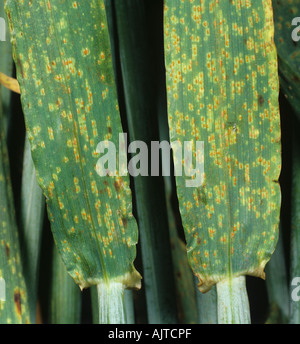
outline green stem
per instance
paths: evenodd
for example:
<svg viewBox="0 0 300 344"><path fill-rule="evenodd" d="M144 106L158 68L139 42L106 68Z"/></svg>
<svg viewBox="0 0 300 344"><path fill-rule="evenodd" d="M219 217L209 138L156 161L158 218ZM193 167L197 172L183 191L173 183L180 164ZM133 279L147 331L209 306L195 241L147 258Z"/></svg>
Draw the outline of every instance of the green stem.
<svg viewBox="0 0 300 344"><path fill-rule="evenodd" d="M99 312L99 324L127 324L127 318L125 309L124 286L122 283L114 282L110 282L108 283L101 283L97 285L98 298Z"/></svg>
<svg viewBox="0 0 300 344"><path fill-rule="evenodd" d="M250 314L249 303L246 288L245 276L238 276L240 277L231 278L217 283L218 309L218 324L250 324Z"/></svg>
<svg viewBox="0 0 300 344"><path fill-rule="evenodd" d="M126 315L126 320L127 318L126 324L135 324L135 312L134 308L133 291L131 290L125 289L124 294L124 299ZM91 289L92 314L94 324L98 324L99 322L99 312L98 301L97 286L92 286Z"/></svg>

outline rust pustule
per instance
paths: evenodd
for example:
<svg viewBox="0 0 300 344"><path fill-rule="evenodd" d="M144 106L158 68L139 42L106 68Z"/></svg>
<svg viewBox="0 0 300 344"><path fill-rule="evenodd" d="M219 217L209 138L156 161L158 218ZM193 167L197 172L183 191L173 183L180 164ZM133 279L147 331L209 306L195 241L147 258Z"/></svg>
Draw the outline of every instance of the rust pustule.
<svg viewBox="0 0 300 344"><path fill-rule="evenodd" d="M22 311L21 303L22 305L21 299L21 295L19 290L16 290L14 293L14 302L16 310L18 316L21 317Z"/></svg>

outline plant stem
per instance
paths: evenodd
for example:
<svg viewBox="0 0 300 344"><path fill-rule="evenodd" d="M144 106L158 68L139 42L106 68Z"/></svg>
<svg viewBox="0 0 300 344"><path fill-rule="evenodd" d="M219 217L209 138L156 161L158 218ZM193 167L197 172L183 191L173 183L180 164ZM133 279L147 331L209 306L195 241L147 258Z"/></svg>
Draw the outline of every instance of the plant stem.
<svg viewBox="0 0 300 344"><path fill-rule="evenodd" d="M218 324L250 324L250 314L249 303L246 288L245 276L238 276L240 277L231 278L217 283L218 309Z"/></svg>
<svg viewBox="0 0 300 344"><path fill-rule="evenodd" d="M135 324L135 312L134 308L133 291L125 288L124 293L124 299L126 315L126 324ZM99 312L98 301L97 286L92 286L91 289L92 314L94 324L98 324L99 322Z"/></svg>
<svg viewBox="0 0 300 344"><path fill-rule="evenodd" d="M114 282L107 283L102 283L97 285L98 298L99 312L99 324L126 324L127 320L125 308L125 304L124 291L125 287L122 283Z"/></svg>

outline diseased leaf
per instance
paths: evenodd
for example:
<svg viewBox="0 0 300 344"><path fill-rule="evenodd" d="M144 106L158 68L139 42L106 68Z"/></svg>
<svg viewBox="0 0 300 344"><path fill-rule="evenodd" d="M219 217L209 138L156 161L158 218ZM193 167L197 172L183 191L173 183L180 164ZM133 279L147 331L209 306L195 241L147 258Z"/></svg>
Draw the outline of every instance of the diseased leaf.
<svg viewBox="0 0 300 344"><path fill-rule="evenodd" d="M199 291L207 291L217 282L242 275L251 275L264 277L264 267L275 248L278 236L278 226L281 195L278 180L281 167L280 144L280 124L278 104L278 85L276 52L273 40L273 22L271 1L214 1L208 2L184 1L177 3L171 0L165 0L165 42L170 141L193 141L193 153L195 154L195 141L204 141L204 177L201 185L197 187L186 187L187 176L176 177L180 209L186 236L189 261L199 280Z"/></svg>
<svg viewBox="0 0 300 344"><path fill-rule="evenodd" d="M179 232L178 223L172 203L174 190L173 185L173 176L166 175L164 178L164 184L167 212L172 253L173 271L176 289L176 299L178 311L178 322L186 324L197 322L197 309L199 309L197 301L198 298L195 292L196 290L196 285L194 282L194 277L187 258L186 251L186 245L179 236ZM166 91L165 86L165 79L162 75L162 81L160 87L158 90L159 104L159 119L160 141L165 141L169 142L169 131L167 111ZM182 229L180 225L180 232Z"/></svg>
<svg viewBox="0 0 300 344"><path fill-rule="evenodd" d="M0 90L0 196L0 284L1 297L4 295L4 299L0 298L0 324L9 324L28 323L30 322L28 302L27 301L27 294L20 256L19 238L16 221L10 178L8 155L6 144L3 120L2 106L1 87Z"/></svg>
<svg viewBox="0 0 300 344"><path fill-rule="evenodd" d="M9 118L9 114L10 90L7 89L0 85L0 324L6 324L29 323L30 320L26 289L20 255L20 249L18 231L14 206L10 175L10 171L6 140L7 129ZM6 33L6 41L0 43L0 73L2 72L11 75L13 62L12 59L8 33ZM0 0L0 16L4 18L4 2Z"/></svg>
<svg viewBox="0 0 300 344"><path fill-rule="evenodd" d="M128 287L140 287L140 276L132 265L136 252L137 226L131 210L131 195L128 177L106 175L101 178L96 167L100 155L97 151L97 143L108 140L115 144L118 154L119 136L122 130L115 89L107 24L103 0L63 2L56 0L36 2L25 2L17 0L8 0L6 4L7 17L9 21L13 50L21 92L21 99L38 182L46 197L48 214L56 244L69 273L81 288L105 282L113 281ZM116 161L116 168L109 171L111 175L123 167Z"/></svg>

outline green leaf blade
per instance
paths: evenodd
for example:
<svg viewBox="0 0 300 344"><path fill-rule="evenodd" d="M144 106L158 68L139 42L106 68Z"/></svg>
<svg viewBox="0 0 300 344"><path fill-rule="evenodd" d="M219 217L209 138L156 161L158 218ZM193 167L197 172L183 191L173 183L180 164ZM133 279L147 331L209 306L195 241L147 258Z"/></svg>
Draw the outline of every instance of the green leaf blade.
<svg viewBox="0 0 300 344"><path fill-rule="evenodd" d="M189 261L199 280L199 291L207 291L216 283L227 278L246 274L264 277L264 267L275 248L278 236L279 213L281 196L278 180L281 167L280 144L280 126L278 104L278 85L276 52L273 40L272 10L270 1L241 3L236 1L203 3L197 4L193 1L181 2L179 6L167 0L165 8L165 46L170 135L171 141L195 141L204 141L204 182L197 188L186 187L186 177L177 177L177 190L181 213L186 236Z"/></svg>
<svg viewBox="0 0 300 344"><path fill-rule="evenodd" d="M48 214L56 244L69 273L81 288L111 280L122 283L128 287L140 287L140 277L133 264L138 233L136 223L131 211L131 196L128 177L100 177L95 169L98 161L97 144L101 141L110 140L118 147L119 135L122 131L114 83L107 25L103 1L92 1L85 3L80 1L61 3L55 0L36 3L22 3L22 1L7 1L6 6L7 15L9 19L18 78L21 89L21 97L33 158L37 172L37 179L46 197Z"/></svg>
<svg viewBox="0 0 300 344"><path fill-rule="evenodd" d="M155 34L157 17L160 3L153 4L146 1L116 0L106 2L106 9L110 11L111 32L115 32L118 38L115 42L114 57L119 64L120 71L118 75L121 85L119 94L124 96L124 113L126 113L126 122L128 129L129 142L140 141L145 142L150 149L151 143L160 139L159 134L157 112L161 111L156 98L158 93L157 88L162 84L160 74L161 70L157 67L156 46L152 43L158 38ZM132 182L135 192L136 211L139 228L144 281L147 306L148 323L161 323L170 324L177 323L175 285L172 268L173 267L168 220L166 216L167 211L163 181L162 177L150 175L137 175ZM148 173L154 165L149 161ZM150 150L148 156L150 160ZM149 13L153 13L152 17Z"/></svg>
<svg viewBox="0 0 300 344"><path fill-rule="evenodd" d="M293 118L293 137L292 144L293 148L292 163L292 177L291 210L291 217L290 258L290 285L289 292L292 293L293 287L292 283L294 278L299 275L300 270L299 261L299 196L299 148L298 135L299 127L298 123L300 116L300 65L299 42L294 40L292 34L294 30L298 31L298 25L292 25L293 19L300 16L300 0L293 0L286 2L281 2L277 0L273 0L275 29L275 42L278 55L280 82L281 89L288 102L292 107L297 118ZM284 316L289 309L289 323L300 324L300 310L299 303L294 301L291 296L288 309L282 307L278 301L278 308L283 311ZM284 302L282 297L280 294L280 301ZM287 109L287 115L291 111Z"/></svg>
<svg viewBox="0 0 300 344"><path fill-rule="evenodd" d="M51 285L49 319L51 324L80 324L81 318L82 296L79 288L74 282L72 278L68 275L65 267L58 252L56 247L54 245L53 249L52 266L52 276Z"/></svg>
<svg viewBox="0 0 300 344"><path fill-rule="evenodd" d="M280 83L282 91L287 99L293 107L298 116L300 104L299 96L300 92L300 63L299 42L294 41L292 35L293 31L298 27L292 25L292 20L295 18L300 16L300 0L294 0L286 2L281 2L277 0L273 0L275 31L275 37L274 37L278 55Z"/></svg>
<svg viewBox="0 0 300 344"><path fill-rule="evenodd" d="M28 291L28 298L32 323L36 323L36 316L38 293L39 267L40 263L40 256L41 240L43 228L44 218L45 200L41 189L37 184L34 166L31 155L30 144L26 135L25 140L23 162L21 197L20 226L20 241L22 261L25 279Z"/></svg>
<svg viewBox="0 0 300 344"><path fill-rule="evenodd" d="M17 324L30 322L29 309L27 297L27 293L20 255L19 235L15 218L15 212L10 178L10 174L8 154L6 144L4 127L2 113L2 100L0 91L0 196L0 280L1 296L4 295L4 299L0 298L0 324Z"/></svg>

